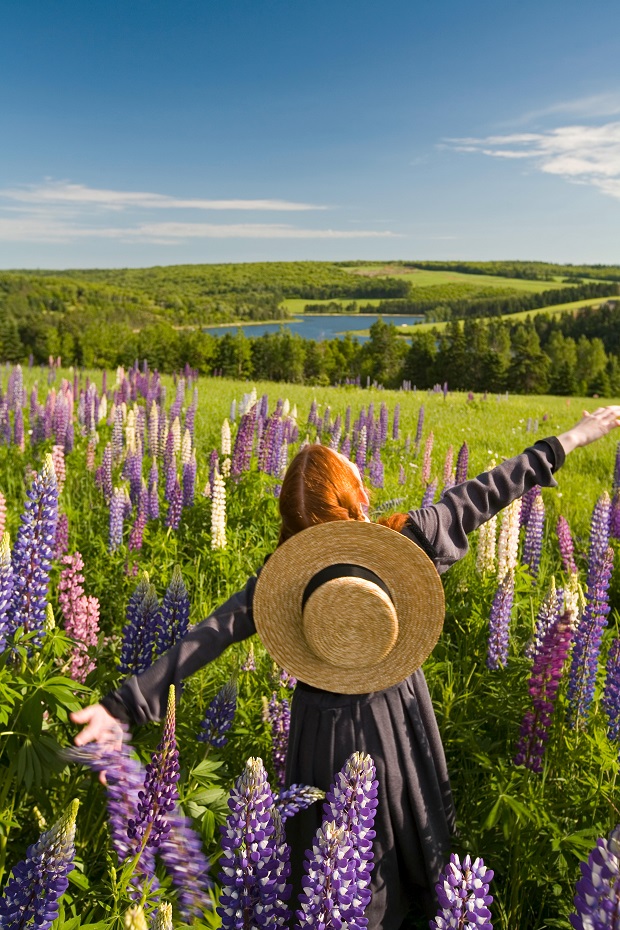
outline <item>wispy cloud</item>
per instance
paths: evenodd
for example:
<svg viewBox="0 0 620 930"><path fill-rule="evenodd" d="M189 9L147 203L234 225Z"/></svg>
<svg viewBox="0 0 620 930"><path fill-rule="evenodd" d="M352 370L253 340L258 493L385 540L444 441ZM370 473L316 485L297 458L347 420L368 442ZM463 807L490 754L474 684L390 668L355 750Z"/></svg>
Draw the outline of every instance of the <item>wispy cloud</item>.
<svg viewBox="0 0 620 930"><path fill-rule="evenodd" d="M0 189L0 241L67 244L82 239L115 240L126 243L145 243L174 245L198 239L333 239L395 238L396 234L386 230L317 228L298 227L287 223L258 223L254 222L224 223L185 220L188 211L244 211L248 213L266 211L289 213L295 211L323 211L328 207L306 203L273 199L227 199L177 198L164 194L136 191L121 191L98 188L62 181L47 180L41 184L22 185ZM170 220L151 222L152 211L170 210Z"/></svg>
<svg viewBox="0 0 620 930"><path fill-rule="evenodd" d="M620 115L620 91L602 93L558 102L539 109L528 111L521 116L509 122L513 125L522 125L531 124L543 120L549 121L555 117L570 117L574 119L598 119Z"/></svg>
<svg viewBox="0 0 620 930"><path fill-rule="evenodd" d="M476 153L491 157L507 159L527 159L537 169L545 173L555 175L573 183L589 185L597 189L605 195L620 199L620 122L615 121L597 125L568 125L541 132L515 133L475 138L448 139L446 143L458 151Z"/></svg>

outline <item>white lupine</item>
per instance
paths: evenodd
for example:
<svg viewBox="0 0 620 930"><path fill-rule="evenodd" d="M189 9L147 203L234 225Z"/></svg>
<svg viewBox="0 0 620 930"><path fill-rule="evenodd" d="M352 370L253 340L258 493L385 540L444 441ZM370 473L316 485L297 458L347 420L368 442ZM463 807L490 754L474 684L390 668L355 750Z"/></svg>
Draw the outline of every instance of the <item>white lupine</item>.
<svg viewBox="0 0 620 930"><path fill-rule="evenodd" d="M229 477L231 472L231 459L228 457L222 460L222 477Z"/></svg>
<svg viewBox="0 0 620 930"><path fill-rule="evenodd" d="M107 395L103 393L99 401L98 416L98 423L105 421L107 416Z"/></svg>
<svg viewBox="0 0 620 930"><path fill-rule="evenodd" d="M243 416L246 413L256 404L257 396L256 388L254 386L250 392L244 394L239 404L239 417Z"/></svg>
<svg viewBox="0 0 620 930"><path fill-rule="evenodd" d="M225 418L222 424L221 431L221 448L222 456L226 457L231 455L231 433L229 420Z"/></svg>
<svg viewBox="0 0 620 930"><path fill-rule="evenodd" d="M288 398L285 398L282 409L282 417L284 418L288 416L290 409L290 403Z"/></svg>
<svg viewBox="0 0 620 930"><path fill-rule="evenodd" d="M294 404L291 411L290 415L292 419L296 421L298 417L297 405L295 404Z"/></svg>
<svg viewBox="0 0 620 930"><path fill-rule="evenodd" d="M236 419L237 405L236 398L231 401L230 412L230 420L234 423Z"/></svg>
<svg viewBox="0 0 620 930"><path fill-rule="evenodd" d="M223 478L217 471L213 480L212 500L211 529L211 549L225 549L227 544L226 535L226 492Z"/></svg>
<svg viewBox="0 0 620 930"><path fill-rule="evenodd" d="M286 471L288 463L288 444L285 440L281 445L279 454L278 465L278 477L282 478Z"/></svg>
<svg viewBox="0 0 620 930"><path fill-rule="evenodd" d="M179 451L181 447L181 427L179 418L176 416L170 428L173 438L173 447L175 456Z"/></svg>
<svg viewBox="0 0 620 930"><path fill-rule="evenodd" d="M113 425L115 421L116 417L116 405L114 401L113 401L110 408L108 420L108 425Z"/></svg>
<svg viewBox="0 0 620 930"><path fill-rule="evenodd" d="M125 429L125 435L127 451L132 453L136 451L136 419L134 409L128 411Z"/></svg>
<svg viewBox="0 0 620 930"><path fill-rule="evenodd" d="M128 410L127 405L125 401L122 401L120 407L122 414L122 420L124 424L127 420Z"/></svg>
<svg viewBox="0 0 620 930"><path fill-rule="evenodd" d="M517 566L520 522L521 500L520 497L503 510L498 546L498 582L502 581L509 571L514 571Z"/></svg>
<svg viewBox="0 0 620 930"><path fill-rule="evenodd" d="M192 439L188 428L186 429L183 436L181 447L181 460L182 464L189 464L192 456Z"/></svg>
<svg viewBox="0 0 620 930"><path fill-rule="evenodd" d="M497 523L497 517L493 516L490 520L481 525L478 534L478 542L476 560L476 571L480 574L493 571L495 567L496 553Z"/></svg>
<svg viewBox="0 0 620 930"><path fill-rule="evenodd" d="M151 406L148 423L148 441L149 451L152 456L156 456L158 451L159 431L159 411L156 403L154 400Z"/></svg>
<svg viewBox="0 0 620 930"><path fill-rule="evenodd" d="M121 384L125 376L125 372L123 366L118 366L116 372L116 387L120 387Z"/></svg>

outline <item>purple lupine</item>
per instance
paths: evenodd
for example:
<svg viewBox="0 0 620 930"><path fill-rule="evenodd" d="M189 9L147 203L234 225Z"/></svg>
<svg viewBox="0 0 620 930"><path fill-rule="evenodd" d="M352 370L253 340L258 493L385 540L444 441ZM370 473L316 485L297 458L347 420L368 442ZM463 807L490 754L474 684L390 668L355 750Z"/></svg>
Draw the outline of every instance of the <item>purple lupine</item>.
<svg viewBox="0 0 620 930"><path fill-rule="evenodd" d="M164 865L174 885L178 890L180 911L184 921L189 923L193 918L201 916L205 909L209 907L208 898L209 890L214 886L209 874L209 861L204 853L200 837L193 828L191 821L182 812L177 804L166 816L170 825L170 832L162 838L156 852Z"/></svg>
<svg viewBox="0 0 620 930"><path fill-rule="evenodd" d="M195 450L192 450L191 460L183 465L183 492L182 497L183 507L188 508L194 506L197 464L196 459Z"/></svg>
<svg viewBox="0 0 620 930"><path fill-rule="evenodd" d="M527 522L523 550L523 561L528 567L530 574L535 578L537 578L542 549L545 512L544 503L541 496L537 496L532 502L529 517Z"/></svg>
<svg viewBox="0 0 620 930"><path fill-rule="evenodd" d="M254 436L254 430L256 418L256 405L253 405L241 418L235 440L233 451L231 466L231 474L237 481L242 473L250 469Z"/></svg>
<svg viewBox="0 0 620 930"><path fill-rule="evenodd" d="M608 718L608 735L610 740L617 742L620 738L620 637L616 636L613 640L609 652L606 667L606 675L604 692L602 700L602 706Z"/></svg>
<svg viewBox="0 0 620 930"><path fill-rule="evenodd" d="M377 488L384 488L384 466L381 458L380 449L377 447L374 452L371 459L368 470L368 478L371 486Z"/></svg>
<svg viewBox="0 0 620 930"><path fill-rule="evenodd" d="M421 473L421 479L423 484L426 485L430 480L432 461L432 452L434 441L434 434L432 430L426 439L424 452L423 463Z"/></svg>
<svg viewBox="0 0 620 930"><path fill-rule="evenodd" d="M12 563L14 580L11 605L9 612L9 628L12 633L19 627L23 627L26 633L34 633L33 645L40 646L44 632L47 597L58 513L58 493L51 455L47 454L41 472L35 473L30 487L12 555Z"/></svg>
<svg viewBox="0 0 620 930"><path fill-rule="evenodd" d="M556 589L554 577L552 579L550 589L541 602L537 614L535 628L533 637L524 649L524 654L529 658L534 658L542 647L543 641L549 629L558 619L563 605L564 597L564 592Z"/></svg>
<svg viewBox="0 0 620 930"><path fill-rule="evenodd" d="M135 674L146 670L152 664L154 644L157 637L157 627L159 616L159 604L154 586L150 584L148 574L144 572L129 601L126 610L126 622L123 632L123 640L118 670L126 674Z"/></svg>
<svg viewBox="0 0 620 930"><path fill-rule="evenodd" d="M342 444L340 451L343 456L350 459L351 451L351 437L347 434Z"/></svg>
<svg viewBox="0 0 620 930"><path fill-rule="evenodd" d="M221 919L222 930L242 930L249 927L258 930L274 930L288 926L290 915L287 903L291 890L287 880L290 874L290 849L285 841L280 817L274 807L274 801L262 760L258 758L249 758L243 773L236 781L229 798L228 805L231 811L221 829L223 854L220 860L221 871L219 875L222 888L217 912Z"/></svg>
<svg viewBox="0 0 620 930"><path fill-rule="evenodd" d="M111 444L109 442L105 448L103 454L101 470L101 487L106 504L110 504L113 494L113 484L112 471L113 453Z"/></svg>
<svg viewBox="0 0 620 930"><path fill-rule="evenodd" d="M286 788L281 789L274 798L275 805L283 821L307 808L317 801L325 799L325 792L315 787L302 784L293 784Z"/></svg>
<svg viewBox="0 0 620 930"><path fill-rule="evenodd" d="M157 634L155 640L155 657L161 655L171 647L186 634L189 624L190 600L179 565L175 565L170 583L165 593L159 612L157 623Z"/></svg>
<svg viewBox="0 0 620 930"><path fill-rule="evenodd" d="M620 440L616 447L616 451L614 468L613 485L614 490L620 489Z"/></svg>
<svg viewBox="0 0 620 930"><path fill-rule="evenodd" d="M10 539L8 532L4 532L0 544L0 654L6 649L6 639L9 628L9 622L8 613L11 604L13 588L13 569L11 560Z"/></svg>
<svg viewBox="0 0 620 930"><path fill-rule="evenodd" d="M420 506L421 508L425 508L431 506L434 500L437 489L438 483L437 478L427 484Z"/></svg>
<svg viewBox="0 0 620 930"><path fill-rule="evenodd" d="M489 617L489 632L487 658L486 663L488 668L494 670L504 666L508 660L509 631L512 607L514 598L514 574L510 569L499 584L495 594Z"/></svg>
<svg viewBox="0 0 620 930"><path fill-rule="evenodd" d="M541 488L539 485L535 485L521 496L520 526L527 526L529 521L531 511L534 503L541 495Z"/></svg>
<svg viewBox="0 0 620 930"><path fill-rule="evenodd" d="M576 930L616 930L620 924L620 826L616 826L607 839L599 838L587 861L580 863L581 877L577 883L574 901L576 913L570 916L571 926Z"/></svg>
<svg viewBox="0 0 620 930"><path fill-rule="evenodd" d="M339 828L343 828L348 841L351 845L352 856L349 865L353 872L353 881L350 889L349 902L343 915L350 927L364 927L367 923L362 916L371 899L370 881L374 863L373 858L374 822L378 800L376 770L372 758L367 754L356 752L349 757L340 772L336 774L334 781L326 795L323 810L323 823L332 823Z"/></svg>
<svg viewBox="0 0 620 930"><path fill-rule="evenodd" d="M21 407L19 407L15 410L14 421L14 444L23 452L25 447L24 438L24 428L23 413Z"/></svg>
<svg viewBox="0 0 620 930"><path fill-rule="evenodd" d="M235 680L230 680L217 693L209 705L201 725L201 731L198 735L198 740L216 748L221 748L227 744L228 740L226 734L232 725L236 711L237 703L237 686Z"/></svg>
<svg viewBox="0 0 620 930"><path fill-rule="evenodd" d="M576 630L569 680L568 695L570 704L569 719L573 726L586 725L594 695L603 630L607 624L607 617L610 611L608 590L613 566L614 550L609 546L601 563L599 563L595 572L589 572L585 609Z"/></svg>
<svg viewBox="0 0 620 930"><path fill-rule="evenodd" d="M183 504L183 493L177 476L169 500L169 504L165 519L165 525L176 531L179 528L181 520Z"/></svg>
<svg viewBox="0 0 620 930"><path fill-rule="evenodd" d="M467 443L464 441L459 450L457 457L455 478L455 482L457 485L467 480L468 473L469 451Z"/></svg>
<svg viewBox="0 0 620 930"><path fill-rule="evenodd" d="M387 406L383 401L380 408L379 425L379 442L381 446L386 442L388 433L388 411Z"/></svg>
<svg viewBox="0 0 620 930"><path fill-rule="evenodd" d="M299 898L299 908L296 913L298 921L297 926L301 930L339 930L342 926L360 928L364 926L361 908L356 913L352 913L352 899L355 891L353 853L351 837L343 827L338 827L332 822L325 822L319 827L312 841L312 848L308 850L305 862L306 876L302 881L303 890ZM345 924L340 917L345 914L349 918Z"/></svg>
<svg viewBox="0 0 620 930"><path fill-rule="evenodd" d="M282 787L285 783L286 771L286 758L288 746L290 723L290 702L285 698L280 699L275 691L267 705L266 714L271 729L273 765L278 786Z"/></svg>
<svg viewBox="0 0 620 930"><path fill-rule="evenodd" d="M143 544L144 531L149 515L149 507L148 492L143 480L142 485L138 501L137 512L135 520L129 534L128 547L129 551L140 551Z"/></svg>
<svg viewBox="0 0 620 930"><path fill-rule="evenodd" d="M615 539L620 539L620 489L616 489L613 495L611 507L610 528L610 536Z"/></svg>
<svg viewBox="0 0 620 930"><path fill-rule="evenodd" d="M436 917L429 925L432 930L447 930L451 928L486 930L493 930L489 906L494 899L489 893L489 885L495 873L486 867L482 858L477 858L472 862L470 856L466 855L461 864L459 855L452 853L450 860L442 871L439 882L435 887L440 909Z"/></svg>
<svg viewBox="0 0 620 930"><path fill-rule="evenodd" d="M77 799L71 802L67 810L49 831L42 834L39 840L28 848L26 857L13 868L0 901L0 925L7 930L20 930L27 927L35 927L39 930L47 930L57 918L59 909L58 902L68 886L68 875L74 867L75 848L74 844L76 820L79 803Z"/></svg>
<svg viewBox="0 0 620 930"><path fill-rule="evenodd" d="M124 489L120 488L115 488L110 502L109 519L109 543L108 548L111 553L121 546L123 541L123 533L126 505L126 498Z"/></svg>
<svg viewBox="0 0 620 930"><path fill-rule="evenodd" d="M317 421L317 415L318 405L316 399L314 399L311 404L307 422L309 426L315 426Z"/></svg>
<svg viewBox="0 0 620 930"><path fill-rule="evenodd" d="M587 586L590 586L591 582L598 573L599 567L604 560L609 542L609 538L611 514L611 503L608 493L604 492L597 501L592 514L589 542Z"/></svg>
<svg viewBox="0 0 620 930"><path fill-rule="evenodd" d="M164 499L169 503L171 502L172 498L178 478L176 463L176 457L172 456L164 467Z"/></svg>
<svg viewBox="0 0 620 930"><path fill-rule="evenodd" d="M157 461L153 460L149 474L148 497L148 511L149 519L154 520L159 519L159 506L158 479L159 475Z"/></svg>
<svg viewBox="0 0 620 930"><path fill-rule="evenodd" d="M157 849L170 832L171 826L169 815L174 809L178 800L177 782L180 776L180 769L175 734L175 686L170 684L168 696L167 710L161 740L147 765L143 791L139 793L136 816L128 819L127 835L134 843L135 852L139 852L148 846Z"/></svg>
<svg viewBox="0 0 620 930"><path fill-rule="evenodd" d="M528 685L528 690L532 700L532 708L526 713L520 728L520 737L515 758L515 764L525 766L535 773L542 773L542 758L549 738L555 704L574 633L574 614L570 611L566 611L549 626L535 655Z"/></svg>
<svg viewBox="0 0 620 930"><path fill-rule="evenodd" d="M418 455L419 451L420 444L423 432L424 418L424 405L421 405L418 415L417 425L414 443L415 453L416 457Z"/></svg>
<svg viewBox="0 0 620 930"><path fill-rule="evenodd" d="M396 441L399 439L400 408L400 403L397 403L394 408L392 428L392 439Z"/></svg>
<svg viewBox="0 0 620 930"><path fill-rule="evenodd" d="M558 544L561 558L565 571L569 574L577 574L578 570L574 558L574 545L569 525L565 517L560 515L557 522L557 532Z"/></svg>
<svg viewBox="0 0 620 930"><path fill-rule="evenodd" d="M280 687L284 687L289 689L294 690L297 684L297 678L290 674L284 669L279 669L278 683Z"/></svg>
<svg viewBox="0 0 620 930"><path fill-rule="evenodd" d="M55 561L59 561L68 551L69 537L69 530L68 517L66 513L60 513L58 518L54 543L53 557Z"/></svg>

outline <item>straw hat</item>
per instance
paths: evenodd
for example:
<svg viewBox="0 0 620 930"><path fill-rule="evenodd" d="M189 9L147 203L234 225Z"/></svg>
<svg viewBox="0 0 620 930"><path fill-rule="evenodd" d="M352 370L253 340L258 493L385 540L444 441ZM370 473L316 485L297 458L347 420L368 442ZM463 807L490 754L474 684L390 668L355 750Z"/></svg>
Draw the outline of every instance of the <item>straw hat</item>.
<svg viewBox="0 0 620 930"><path fill-rule="evenodd" d="M408 537L385 526L358 521L336 521L315 525L291 537L271 555L259 575L252 604L256 628L269 654L290 674L310 685L337 693L356 694L383 690L403 680L423 663L437 642L444 620L444 593L436 568L424 552Z"/></svg>

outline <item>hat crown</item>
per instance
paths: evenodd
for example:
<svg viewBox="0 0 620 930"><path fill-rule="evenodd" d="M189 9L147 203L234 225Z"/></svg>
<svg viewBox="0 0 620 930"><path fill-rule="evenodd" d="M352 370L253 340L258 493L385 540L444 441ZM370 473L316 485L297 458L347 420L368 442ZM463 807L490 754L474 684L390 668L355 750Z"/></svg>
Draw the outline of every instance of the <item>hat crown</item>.
<svg viewBox="0 0 620 930"><path fill-rule="evenodd" d="M344 576L324 582L310 596L303 607L302 626L305 639L316 656L337 668L357 669L374 666L388 655L397 641L399 628L397 613L390 597L372 580Z"/></svg>

